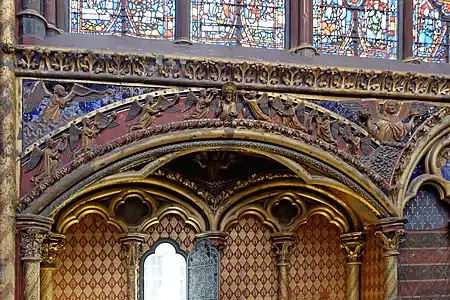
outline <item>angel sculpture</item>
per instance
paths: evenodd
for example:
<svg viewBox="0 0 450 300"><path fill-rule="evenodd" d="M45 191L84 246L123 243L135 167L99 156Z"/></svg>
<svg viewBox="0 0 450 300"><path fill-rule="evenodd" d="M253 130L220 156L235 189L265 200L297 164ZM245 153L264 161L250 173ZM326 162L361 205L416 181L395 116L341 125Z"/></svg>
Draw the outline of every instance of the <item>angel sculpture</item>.
<svg viewBox="0 0 450 300"><path fill-rule="evenodd" d="M39 147L35 146L32 151L28 162L26 166L25 172L28 172L36 168L40 162L39 172L31 178L31 181L37 184L44 178L52 174L59 166L61 162L60 159L60 153L66 150L67 146L67 135L62 135L61 140L55 141L51 138L45 139L45 147L42 151Z"/></svg>
<svg viewBox="0 0 450 300"><path fill-rule="evenodd" d="M339 128L339 132L342 138L342 139L346 144L346 150L350 153L354 155L355 155L359 152L361 143L361 138L350 124L341 124L343 125ZM369 142L369 147L370 145L370 140Z"/></svg>
<svg viewBox="0 0 450 300"><path fill-rule="evenodd" d="M236 95L237 89L236 85L230 82L226 82L222 87L221 95L222 94L221 100L218 104L218 109L217 107L216 115L220 120L225 121L230 121L233 119L237 118L238 114L236 103Z"/></svg>
<svg viewBox="0 0 450 300"><path fill-rule="evenodd" d="M93 120L85 117L82 121L82 127L78 128L75 124L71 124L69 131L69 141L70 149L76 153L85 152L90 150L94 148L94 144L93 141L98 135L101 131L107 128L113 128L119 125L115 120L116 114L112 114L108 116L98 111ZM79 151L75 151L75 150L79 144Z"/></svg>
<svg viewBox="0 0 450 300"><path fill-rule="evenodd" d="M415 117L421 113L419 112L412 112L412 105L408 103L403 105L391 100L384 103L381 113L380 112L379 103L374 101L368 102L363 102L362 105L368 108L366 112L360 113L360 119L366 126L369 133L376 139L383 141L392 141L401 142L410 131L413 125ZM407 123L402 122L406 118L410 118Z"/></svg>
<svg viewBox="0 0 450 300"><path fill-rule="evenodd" d="M124 121L129 121L135 119L138 115L139 117L138 121L135 124L129 125L129 131L139 130L143 129L148 128L154 123L157 117L161 116L164 111L178 111L178 109L175 105L179 102L180 96L176 95L173 101L169 101L163 95L159 96L158 101L149 95L146 99L146 103L142 105L137 101L133 102L127 115Z"/></svg>
<svg viewBox="0 0 450 300"><path fill-rule="evenodd" d="M195 94L190 91L188 95L184 106L181 112L186 112L195 104L195 111L184 119L210 119L211 104L215 97L218 93L217 89L202 89L199 93L199 97L195 96Z"/></svg>
<svg viewBox="0 0 450 300"><path fill-rule="evenodd" d="M251 91L246 93L240 93L242 96L242 98L247 105L254 119L259 120L271 122L272 121L271 116L271 111L270 107L271 105L271 101L265 92L260 98L256 99L257 95L255 91Z"/></svg>
<svg viewBox="0 0 450 300"><path fill-rule="evenodd" d="M88 88L76 83L71 88L70 92L67 92L64 87L58 84L53 88L53 92L48 90L43 81L38 81L29 94L28 100L25 105L24 110L25 114L32 111L38 106L39 106L43 98L50 97L50 100L40 116L44 122L52 121L54 122L58 121L61 115L61 110L66 107L69 107L74 101L81 102L86 102L96 100L99 96L111 92L109 91L98 91Z"/></svg>
<svg viewBox="0 0 450 300"><path fill-rule="evenodd" d="M305 104L300 104L302 105L294 106L293 100L289 99L283 104L279 96L274 99L272 106L275 110L277 114L281 117L283 125L295 129L300 130L304 129L304 125L299 121L297 114L297 107ZM304 110L302 107L303 112L304 114Z"/></svg>
<svg viewBox="0 0 450 300"><path fill-rule="evenodd" d="M337 145L337 142L332 133L332 125L338 121L336 120L330 121L330 114L326 111L321 117L318 112L315 108L310 114L309 125L309 130L311 134L314 129L316 129L316 133L317 137L330 144Z"/></svg>

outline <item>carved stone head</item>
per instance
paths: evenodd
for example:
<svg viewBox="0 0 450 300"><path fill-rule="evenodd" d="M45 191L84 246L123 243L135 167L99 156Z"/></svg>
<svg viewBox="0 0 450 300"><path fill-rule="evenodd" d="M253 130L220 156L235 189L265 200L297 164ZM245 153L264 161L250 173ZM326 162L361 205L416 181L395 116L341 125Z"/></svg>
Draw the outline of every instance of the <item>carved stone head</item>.
<svg viewBox="0 0 450 300"><path fill-rule="evenodd" d="M399 111L399 103L395 102L397 101L390 100L385 103L385 109L384 109L387 114L394 115Z"/></svg>
<svg viewBox="0 0 450 300"><path fill-rule="evenodd" d="M63 96L61 97L67 96L68 93L66 92L64 87L58 84L56 85L55 85L54 89L54 93L58 95L59 96Z"/></svg>

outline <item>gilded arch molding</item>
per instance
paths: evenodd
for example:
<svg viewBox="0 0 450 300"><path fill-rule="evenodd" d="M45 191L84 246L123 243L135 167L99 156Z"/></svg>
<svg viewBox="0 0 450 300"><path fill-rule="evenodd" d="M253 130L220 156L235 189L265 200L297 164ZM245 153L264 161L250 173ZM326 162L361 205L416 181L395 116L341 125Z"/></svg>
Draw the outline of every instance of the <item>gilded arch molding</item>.
<svg viewBox="0 0 450 300"><path fill-rule="evenodd" d="M256 132L250 132L235 130L234 137L245 136L258 137L268 142L264 143L241 140L213 140L205 141L205 134L201 135L204 140L172 144L144 152L142 148L135 144L130 145L129 149L117 149L117 153L113 151L107 155L82 166L61 179L58 186L53 185L33 201L30 206L24 204L25 212L31 212L48 214L55 208L60 206L79 190L109 174L113 174L122 167L133 161L149 157L155 157L165 153L188 149L205 150L219 146L245 148L249 151L253 149L263 150L268 154L279 154L297 161L315 166L339 182L348 187L365 202L370 203L374 212L381 217L390 214L386 207L390 205L383 200L383 195L374 184L369 181L365 180L364 176L358 176L353 168L344 165L331 156L324 153L328 164L296 151L266 143L279 143L279 136L270 135ZM174 140L187 139L193 139L191 131L176 133ZM229 133L225 130L209 130L207 135L221 137ZM163 141L150 139L142 142L152 145L158 144L163 145ZM293 141L283 140L284 146L291 145L295 148L298 144ZM135 157L131 156L126 158L127 151L137 153ZM328 165L334 161L341 171ZM50 205L49 199L57 200ZM300 145L308 150L309 145ZM348 168L347 174L341 172ZM79 178L84 178L80 183ZM71 185L69 189L64 188ZM26 201L27 197L21 200Z"/></svg>

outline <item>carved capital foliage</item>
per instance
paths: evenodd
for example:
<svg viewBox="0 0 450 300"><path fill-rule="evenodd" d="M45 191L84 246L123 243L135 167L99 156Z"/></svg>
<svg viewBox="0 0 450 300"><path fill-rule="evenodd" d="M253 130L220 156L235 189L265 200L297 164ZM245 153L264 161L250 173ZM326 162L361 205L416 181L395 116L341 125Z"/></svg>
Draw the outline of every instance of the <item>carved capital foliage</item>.
<svg viewBox="0 0 450 300"><path fill-rule="evenodd" d="M44 240L48 235L49 233L37 228L30 228L28 229L24 229L20 231L20 236L21 258L23 260L40 260L42 252L42 245Z"/></svg>
<svg viewBox="0 0 450 300"><path fill-rule="evenodd" d="M64 235L56 234L51 234L48 238L44 240L42 247L42 255L41 268L56 268L56 263L58 256L59 251L64 248L63 247L63 242L65 238L65 236Z"/></svg>
<svg viewBox="0 0 450 300"><path fill-rule="evenodd" d="M277 256L277 265L279 266L283 266L287 265L287 262L289 258L291 247L293 244L293 234L291 233L278 233L272 235L272 241L276 256Z"/></svg>
<svg viewBox="0 0 450 300"><path fill-rule="evenodd" d="M41 216L35 215L16 215L17 224L17 228L20 234L21 260L40 260L42 251L42 244L45 238L49 236L51 227L53 220L49 218Z"/></svg>
<svg viewBox="0 0 450 300"><path fill-rule="evenodd" d="M142 254L142 245L145 240L146 236L145 234L135 233L126 233L119 236L119 242L121 243L122 253L127 259L128 263L128 266L136 267L138 261Z"/></svg>
<svg viewBox="0 0 450 300"><path fill-rule="evenodd" d="M354 263L361 262L363 252L365 247L364 236L362 232L355 232L341 235L341 243L340 247L346 257L348 263Z"/></svg>
<svg viewBox="0 0 450 300"><path fill-rule="evenodd" d="M404 242L406 233L407 232L403 229L396 229L398 230L390 231L386 232L380 231L375 232L375 235L379 237L380 241L382 244L384 251L383 255L386 256L390 256L399 255L399 248L400 244Z"/></svg>

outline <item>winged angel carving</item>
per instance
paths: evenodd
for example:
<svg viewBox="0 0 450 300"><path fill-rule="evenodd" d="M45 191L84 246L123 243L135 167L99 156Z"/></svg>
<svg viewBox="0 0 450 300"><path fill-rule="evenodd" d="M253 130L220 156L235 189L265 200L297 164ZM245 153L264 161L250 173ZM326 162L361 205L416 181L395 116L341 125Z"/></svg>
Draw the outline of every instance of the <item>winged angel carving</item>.
<svg viewBox="0 0 450 300"><path fill-rule="evenodd" d="M28 95L27 100L24 105L24 112L28 113L32 111L41 104L42 100L46 97L51 98L40 116L41 121L47 122L51 121L56 122L60 119L62 109L70 106L74 102L89 102L98 99L99 95L110 93L110 91L98 91L88 88L76 83L72 87L69 92L61 85L55 85L52 92L48 89L43 81L38 81Z"/></svg>
<svg viewBox="0 0 450 300"><path fill-rule="evenodd" d="M412 112L412 103L401 104L395 101L390 100L383 103L372 101L362 102L362 106L366 108L365 112L360 113L360 119L366 126L369 133L376 139L383 141L392 141L401 142L410 131L413 125L415 117L419 115L420 111ZM403 120L409 118L408 122L404 123Z"/></svg>
<svg viewBox="0 0 450 300"><path fill-rule="evenodd" d="M55 141L51 138L46 139L45 146L43 150L36 146L33 149L31 153L30 158L26 166L25 172L28 172L34 169L41 163L37 174L31 178L31 181L37 184L45 177L50 175L59 167L60 161L60 154L67 149L67 143L65 142L67 139L67 135L62 135L61 139Z"/></svg>
<svg viewBox="0 0 450 300"><path fill-rule="evenodd" d="M116 114L114 113L108 116L98 111L93 120L86 118L83 119L81 129L72 123L69 129L69 142L70 150L76 153L85 152L90 150L95 147L93 141L98 135L101 131L107 128L114 128L120 125L115 121Z"/></svg>
<svg viewBox="0 0 450 300"><path fill-rule="evenodd" d="M141 105L137 100L133 102L125 119L125 121L130 121L134 119L139 116L139 118L137 122L129 126L129 131L140 130L148 128L155 123L156 117L161 116L163 112L167 111L178 112L176 105L181 97L177 94L174 99L170 101L164 96L160 95L156 101L151 95L147 97L144 105Z"/></svg>

